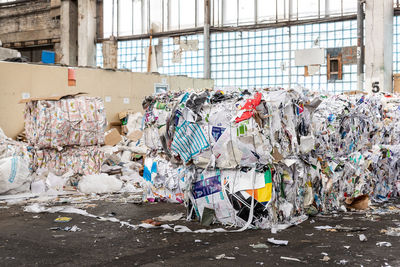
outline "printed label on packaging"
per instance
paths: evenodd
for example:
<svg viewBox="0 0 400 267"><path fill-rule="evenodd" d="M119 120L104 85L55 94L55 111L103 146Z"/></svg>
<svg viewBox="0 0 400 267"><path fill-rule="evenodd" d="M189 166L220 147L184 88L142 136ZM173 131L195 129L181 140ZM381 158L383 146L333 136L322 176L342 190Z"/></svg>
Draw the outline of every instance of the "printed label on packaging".
<svg viewBox="0 0 400 267"><path fill-rule="evenodd" d="M217 127L213 126L212 129L212 136L214 137L215 141L219 141L218 140L225 130L225 128L221 127Z"/></svg>
<svg viewBox="0 0 400 267"><path fill-rule="evenodd" d="M22 99L29 99L30 97L30 93L26 92L23 92L22 95Z"/></svg>
<svg viewBox="0 0 400 267"><path fill-rule="evenodd" d="M193 191L193 195L195 199L196 199L210 195L221 191L222 189L219 175L212 177L199 181L194 184Z"/></svg>

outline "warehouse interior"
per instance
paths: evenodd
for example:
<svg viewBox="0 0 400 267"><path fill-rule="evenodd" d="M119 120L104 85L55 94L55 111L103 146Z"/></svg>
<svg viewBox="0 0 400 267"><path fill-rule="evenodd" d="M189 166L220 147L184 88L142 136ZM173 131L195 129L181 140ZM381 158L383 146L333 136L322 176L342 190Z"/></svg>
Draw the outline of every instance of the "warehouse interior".
<svg viewBox="0 0 400 267"><path fill-rule="evenodd" d="M398 249L400 243L400 0L0 0L0 229L0 260L6 265L101 265L186 266L190 264L210 265L304 265L399 266Z"/></svg>

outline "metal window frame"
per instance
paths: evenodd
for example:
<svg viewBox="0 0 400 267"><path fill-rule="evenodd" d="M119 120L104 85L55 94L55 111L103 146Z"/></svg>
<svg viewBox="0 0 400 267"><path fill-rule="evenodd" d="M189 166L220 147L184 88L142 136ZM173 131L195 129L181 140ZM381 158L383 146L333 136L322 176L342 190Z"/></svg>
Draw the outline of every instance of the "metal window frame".
<svg viewBox="0 0 400 267"><path fill-rule="evenodd" d="M283 0L284 7L284 17L279 19L278 8L278 3L282 1L282 0L275 0L275 4L276 8L275 13L275 22L268 24L273 24L286 23L291 20L295 16L297 20L303 20L308 21L307 17L300 17L298 9L299 5L299 0ZM225 6L223 0L211 0L212 18L212 27L217 28L225 28L230 25L224 24L224 10ZM133 34L129 36L131 39L138 38L138 39L149 33L151 25L151 13L149 0L141 0L141 14L146 14L147 16L146 21L144 15L141 16L142 30L142 34L136 35ZM171 16L171 0L162 0L162 20L161 24L162 33L169 32L171 28L171 24L170 20ZM343 6L343 0L340 0L340 14L330 14L329 4L329 0L318 0L318 14L317 18L321 20L321 1L325 1L325 17L334 17L344 19L348 16L344 15ZM259 21L257 8L258 2L257 0L248 0L250 1L254 1L254 25L245 25L248 26L256 26L260 25ZM203 12L203 9L198 8L198 0L193 0L195 3L195 15L194 28L197 28L199 12ZM242 26L239 17L239 0L236 0L237 8L236 27ZM181 13L179 8L178 13L178 29L186 31L189 29L187 28L182 28L181 22ZM120 14L118 6L119 6L119 0L117 0L117 34L119 37L119 18ZM293 1L296 1L297 5L296 13L293 13ZM167 16L168 17L164 18L164 10L166 4ZM400 7L397 3L399 0L394 0L394 6ZM180 8L181 1L186 1L184 0L177 0ZM133 0L132 1L132 15L134 9ZM114 24L114 11L112 15ZM104 9L104 12L111 12L105 9ZM145 11L145 6L147 3L147 8ZM216 5L218 6L218 10L216 10ZM147 28L143 26L147 24ZM115 0L110 0L113 1L113 6ZM357 14L355 10L354 15ZM280 25L274 25L278 27ZM112 32L114 31L114 26Z"/></svg>

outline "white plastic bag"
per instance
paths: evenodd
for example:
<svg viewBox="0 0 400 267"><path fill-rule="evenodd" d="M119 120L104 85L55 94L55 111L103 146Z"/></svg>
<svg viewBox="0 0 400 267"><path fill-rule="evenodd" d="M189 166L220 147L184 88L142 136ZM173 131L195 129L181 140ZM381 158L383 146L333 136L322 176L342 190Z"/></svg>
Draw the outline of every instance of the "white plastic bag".
<svg viewBox="0 0 400 267"><path fill-rule="evenodd" d="M123 182L113 176L110 176L106 174L102 173L103 174L87 175L82 177L78 185L78 188L80 192L89 194L90 193L106 193L117 192L122 189Z"/></svg>
<svg viewBox="0 0 400 267"><path fill-rule="evenodd" d="M22 186L26 183L30 183L30 173L28 167L28 163L23 158L19 157L8 157L0 160L0 194L8 193L8 191L17 189Z"/></svg>

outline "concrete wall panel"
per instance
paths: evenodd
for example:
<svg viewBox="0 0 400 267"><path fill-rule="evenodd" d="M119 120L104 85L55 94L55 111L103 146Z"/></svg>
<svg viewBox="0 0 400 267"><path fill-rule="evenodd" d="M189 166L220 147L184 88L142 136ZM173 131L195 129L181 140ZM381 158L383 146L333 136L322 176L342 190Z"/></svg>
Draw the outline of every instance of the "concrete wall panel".
<svg viewBox="0 0 400 267"><path fill-rule="evenodd" d="M144 73L135 73L123 71L114 71L90 68L76 68L76 86L68 86L68 68L56 66L5 62L0 62L0 126L5 132L9 136L13 138L23 130L23 114L24 104L17 104L21 99L23 93L29 93L31 97L59 95L80 92L86 92L90 95L103 97L111 96L111 102L104 102L109 123L118 121L117 112L129 109L142 112L141 104L144 97L154 93L154 83L162 83L164 77L169 85L171 90L184 90L190 88L198 89L207 88L212 88L214 83L212 79L195 79L186 77L161 75ZM124 103L124 98L129 98L129 104Z"/></svg>

